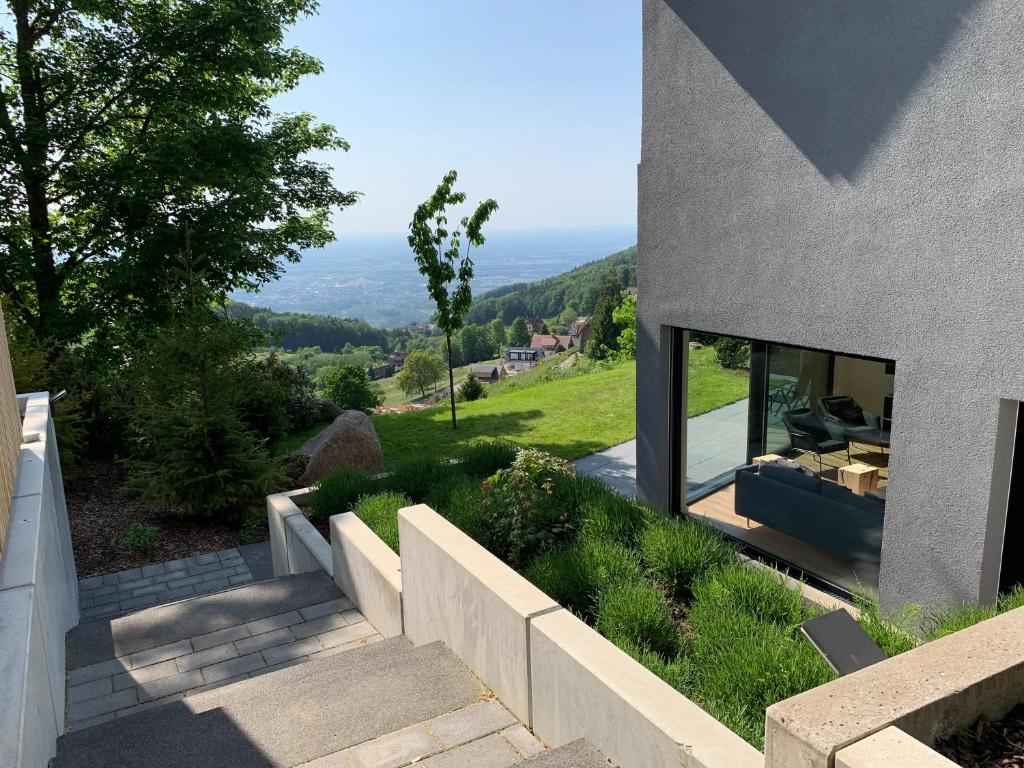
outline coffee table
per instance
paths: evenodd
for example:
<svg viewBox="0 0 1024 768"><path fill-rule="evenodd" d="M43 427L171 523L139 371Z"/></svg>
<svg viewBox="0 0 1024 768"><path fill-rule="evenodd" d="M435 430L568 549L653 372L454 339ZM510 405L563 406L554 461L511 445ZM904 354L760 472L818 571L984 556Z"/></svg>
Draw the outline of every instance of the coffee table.
<svg viewBox="0 0 1024 768"><path fill-rule="evenodd" d="M839 474L840 484L851 490L855 494L863 496L869 491L873 491L878 487L879 473L878 468L860 463L853 463L847 466L839 468Z"/></svg>

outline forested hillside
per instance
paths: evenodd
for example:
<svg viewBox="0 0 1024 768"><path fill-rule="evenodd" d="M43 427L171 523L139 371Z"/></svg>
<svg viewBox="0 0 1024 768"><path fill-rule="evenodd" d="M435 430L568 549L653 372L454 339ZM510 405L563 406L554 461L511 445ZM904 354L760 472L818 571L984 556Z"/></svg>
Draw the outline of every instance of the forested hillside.
<svg viewBox="0 0 1024 768"><path fill-rule="evenodd" d="M376 328L360 320L300 313L278 313L268 309L256 307L239 302L228 305L229 316L237 320L251 320L271 335L270 344L291 351L311 347L318 347L325 352L336 352L347 346L356 347L379 347L384 350L389 350L389 335L387 331Z"/></svg>
<svg viewBox="0 0 1024 768"><path fill-rule="evenodd" d="M593 312L605 277L610 274L622 288L636 285L636 258L637 250L635 246L600 260L582 265L568 272L536 282L515 284L487 292L475 300L467 319L471 323L482 324L499 316L507 326L517 317L557 318L561 315L587 315Z"/></svg>

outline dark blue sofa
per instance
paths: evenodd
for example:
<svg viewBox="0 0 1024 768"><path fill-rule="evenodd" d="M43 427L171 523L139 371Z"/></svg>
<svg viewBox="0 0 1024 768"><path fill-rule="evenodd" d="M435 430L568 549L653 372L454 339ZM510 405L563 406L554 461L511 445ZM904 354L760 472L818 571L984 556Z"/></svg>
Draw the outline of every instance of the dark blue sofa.
<svg viewBox="0 0 1024 768"><path fill-rule="evenodd" d="M884 517L885 500L872 496L858 496L846 488L780 465L767 463L742 467L736 471L735 510L737 515L748 518L811 544L821 547L859 564L875 565L879 563Z"/></svg>

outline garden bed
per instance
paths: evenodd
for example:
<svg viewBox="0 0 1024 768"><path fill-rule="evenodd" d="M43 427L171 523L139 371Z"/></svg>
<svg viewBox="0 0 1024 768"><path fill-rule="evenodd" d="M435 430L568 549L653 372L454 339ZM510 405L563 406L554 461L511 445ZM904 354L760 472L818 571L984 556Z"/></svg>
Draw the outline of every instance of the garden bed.
<svg viewBox="0 0 1024 768"><path fill-rule="evenodd" d="M734 546L715 529L697 520L669 519L647 505L621 497L593 478L574 476L566 463L549 455L500 443L479 443L464 449L457 466L431 458L406 460L387 475L373 478L348 469L327 479L307 503L322 518L351 510L394 551L398 551L397 510L413 503L426 503L636 660L759 750L764 746L765 709L778 702L834 680L836 675L799 632L800 623L825 611L788 587L779 573L745 565ZM920 642L904 628L917 618L909 610L900 616L883 618L874 603L862 602L859 623L891 657L916 647ZM992 609L963 608L922 618L927 639L933 639L1022 604L1024 592L1017 592Z"/></svg>
<svg viewBox="0 0 1024 768"><path fill-rule="evenodd" d="M79 478L68 486L66 496L77 573L80 578L138 567L144 565L219 551L250 542L243 539L239 526L182 519L163 513L151 505L123 491L124 472L119 465L111 463L90 465L83 468ZM131 548L121 543L136 523L157 528L156 534L148 548Z"/></svg>
<svg viewBox="0 0 1024 768"><path fill-rule="evenodd" d="M934 748L942 755L965 768L1024 768L1024 704L1013 709L1007 716L996 722L982 717L973 726L939 741Z"/></svg>

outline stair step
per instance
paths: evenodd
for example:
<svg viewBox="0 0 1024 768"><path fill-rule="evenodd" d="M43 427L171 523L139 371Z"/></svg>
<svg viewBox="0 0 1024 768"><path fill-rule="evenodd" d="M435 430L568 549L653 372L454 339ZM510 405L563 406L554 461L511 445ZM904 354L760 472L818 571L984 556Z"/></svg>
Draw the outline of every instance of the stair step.
<svg viewBox="0 0 1024 768"><path fill-rule="evenodd" d="M98 768L105 766L160 768L203 766L288 768L459 709L477 701L485 691L477 678L441 642L414 648L401 637L273 672L60 737L53 768Z"/></svg>
<svg viewBox="0 0 1024 768"><path fill-rule="evenodd" d="M249 584L225 591L141 610L123 617L79 625L69 632L66 639L67 670L74 670L216 631L281 614L344 597L330 577L321 570Z"/></svg>
<svg viewBox="0 0 1024 768"><path fill-rule="evenodd" d="M537 755L525 761L523 765L532 768L612 768L613 764L599 751L586 741L581 739Z"/></svg>

